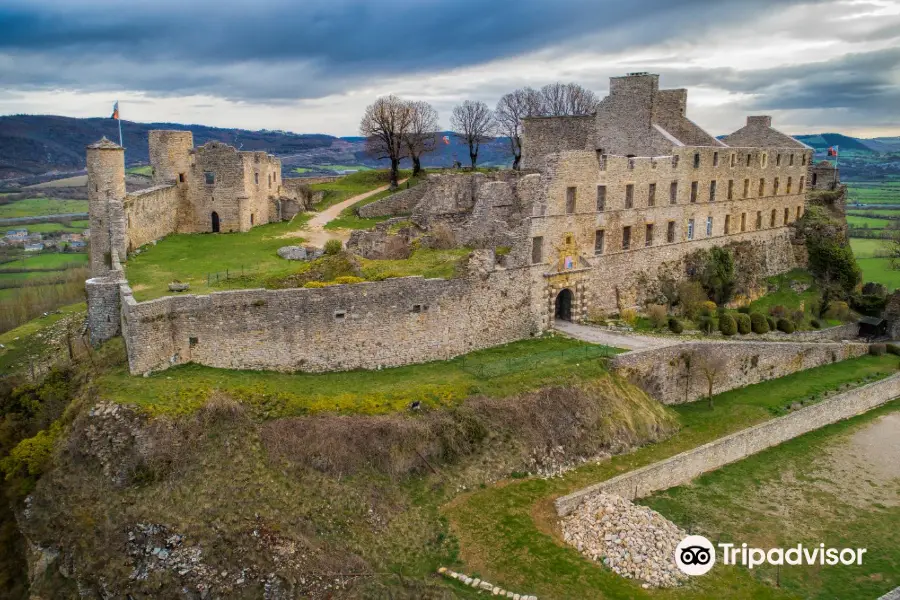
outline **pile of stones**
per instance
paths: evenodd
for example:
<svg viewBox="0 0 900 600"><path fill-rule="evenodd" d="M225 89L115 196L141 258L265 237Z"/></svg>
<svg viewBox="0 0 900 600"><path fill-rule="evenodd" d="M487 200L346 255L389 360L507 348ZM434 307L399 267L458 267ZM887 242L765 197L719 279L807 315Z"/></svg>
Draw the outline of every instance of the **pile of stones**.
<svg viewBox="0 0 900 600"><path fill-rule="evenodd" d="M677 568L674 557L676 546L688 534L655 511L632 503L616 495L601 493L587 499L574 511L562 520L564 540L592 560L600 561L619 575L644 582L642 587L674 587L688 577Z"/></svg>
<svg viewBox="0 0 900 600"><path fill-rule="evenodd" d="M537 600L537 596L514 593L479 578L475 578L441 567L438 571L439 574L449 579L454 579L465 585L498 597L510 598L514 600Z"/></svg>

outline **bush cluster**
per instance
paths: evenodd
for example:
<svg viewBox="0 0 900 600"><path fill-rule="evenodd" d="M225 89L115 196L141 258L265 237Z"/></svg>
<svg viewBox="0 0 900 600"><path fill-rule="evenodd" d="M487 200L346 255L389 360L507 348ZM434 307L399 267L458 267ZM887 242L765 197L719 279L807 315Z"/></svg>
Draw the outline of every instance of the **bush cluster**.
<svg viewBox="0 0 900 600"><path fill-rule="evenodd" d="M745 335L751 333L751 319L749 315L742 313L738 313L735 317L738 333Z"/></svg>
<svg viewBox="0 0 900 600"><path fill-rule="evenodd" d="M752 313L749 315L752 331L757 334L764 334L769 332L771 328L766 317L760 313Z"/></svg>
<svg viewBox="0 0 900 600"><path fill-rule="evenodd" d="M734 336L738 331L735 319L729 314L723 314L719 320L719 329L722 334L726 336Z"/></svg>
<svg viewBox="0 0 900 600"><path fill-rule="evenodd" d="M767 316L766 319L769 329L769 331L775 331L777 327L776 326L776 319L771 316Z"/></svg>
<svg viewBox="0 0 900 600"><path fill-rule="evenodd" d="M672 333L679 334L683 332L684 328L682 322L676 318L671 317L668 322L669 329Z"/></svg>
<svg viewBox="0 0 900 600"><path fill-rule="evenodd" d="M777 329L782 332L790 334L795 331L795 326L793 322L788 319L784 318L780 318L777 322Z"/></svg>

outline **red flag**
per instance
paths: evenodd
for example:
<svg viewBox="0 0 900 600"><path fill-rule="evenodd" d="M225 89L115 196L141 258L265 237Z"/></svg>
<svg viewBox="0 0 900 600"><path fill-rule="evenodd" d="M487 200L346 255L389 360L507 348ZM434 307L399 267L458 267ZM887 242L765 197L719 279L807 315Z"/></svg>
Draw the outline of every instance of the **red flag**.
<svg viewBox="0 0 900 600"><path fill-rule="evenodd" d="M114 105L113 114L112 112L111 118L117 120L119 120L119 108L117 100Z"/></svg>
<svg viewBox="0 0 900 600"><path fill-rule="evenodd" d="M827 152L827 156L831 156L836 157L838 156L838 150L834 147L829 147Z"/></svg>
<svg viewBox="0 0 900 600"><path fill-rule="evenodd" d="M448 136L443 136L442 140L445 145L449 145L450 144L450 140Z"/></svg>

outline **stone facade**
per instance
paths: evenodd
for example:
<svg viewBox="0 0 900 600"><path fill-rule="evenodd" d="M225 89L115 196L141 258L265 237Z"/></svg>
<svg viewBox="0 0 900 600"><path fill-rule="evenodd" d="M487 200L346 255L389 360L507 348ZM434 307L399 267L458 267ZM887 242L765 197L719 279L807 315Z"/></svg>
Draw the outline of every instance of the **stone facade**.
<svg viewBox="0 0 900 600"><path fill-rule="evenodd" d="M611 364L615 371L664 404L684 403L704 398L708 392L708 381L703 372L703 364L708 359L720 361L719 368L714 378L713 393L717 394L733 389L788 375L806 369L867 354L868 345L860 343L822 342L816 343L730 341L688 342L683 344L627 353L616 357ZM690 367L685 359L690 356Z"/></svg>
<svg viewBox="0 0 900 600"><path fill-rule="evenodd" d="M788 415L765 422L724 437L707 444L559 498L554 502L559 516L568 515L586 500L602 493L613 494L629 499L639 498L657 491L684 484L701 475L827 425L864 413L900 396L900 375L893 375L887 379L866 385L792 412Z"/></svg>
<svg viewBox="0 0 900 600"><path fill-rule="evenodd" d="M811 163L808 170L808 180L810 189L821 190L836 190L841 187L839 167L825 159L814 164Z"/></svg>

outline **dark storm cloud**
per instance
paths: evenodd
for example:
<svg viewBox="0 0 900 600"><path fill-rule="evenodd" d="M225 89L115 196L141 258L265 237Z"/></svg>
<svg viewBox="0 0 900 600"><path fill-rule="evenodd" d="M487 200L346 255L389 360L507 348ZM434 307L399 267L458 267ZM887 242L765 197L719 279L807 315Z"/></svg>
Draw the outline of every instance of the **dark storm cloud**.
<svg viewBox="0 0 900 600"><path fill-rule="evenodd" d="M785 0L677 0L645 0L636 3L613 0L417 0L308 0L304 1L269 0L241 3L163 0L145 5L108 0L11 0L0 6L0 78L5 86L34 89L68 88L87 91L112 88L145 91L155 95L209 94L236 100L275 101L320 97L383 77L463 67L546 48L564 48L595 52L614 51L682 38L697 38L707 28L738 20L771 6L785 6Z"/></svg>

